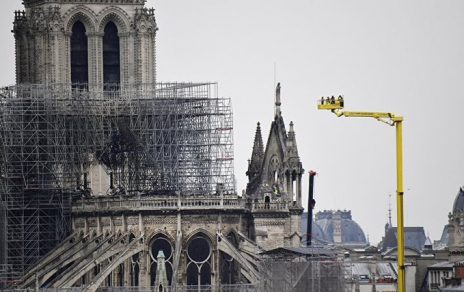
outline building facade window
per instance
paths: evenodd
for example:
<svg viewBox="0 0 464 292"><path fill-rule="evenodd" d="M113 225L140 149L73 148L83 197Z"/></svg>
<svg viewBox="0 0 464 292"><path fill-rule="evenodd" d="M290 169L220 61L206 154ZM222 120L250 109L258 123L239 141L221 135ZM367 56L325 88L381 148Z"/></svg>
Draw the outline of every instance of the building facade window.
<svg viewBox="0 0 464 292"><path fill-rule="evenodd" d="M173 247L169 240L163 235L158 235L153 241L151 245L150 252L151 262L152 260L151 267L151 286L154 286L156 279L157 264L158 264L157 260L157 256L160 250L165 256L165 264L167 280L170 286L173 276L173 268L172 264L173 258Z"/></svg>
<svg viewBox="0 0 464 292"><path fill-rule="evenodd" d="M103 80L105 85L105 89L109 90L114 87L117 89L120 83L120 46L118 33L118 29L114 23L111 21L106 24L104 31L103 42Z"/></svg>
<svg viewBox="0 0 464 292"><path fill-rule="evenodd" d="M88 41L86 33L86 29L84 25L81 21L76 21L72 27L71 44L71 80L72 84L80 86L85 86L88 82Z"/></svg>
<svg viewBox="0 0 464 292"><path fill-rule="evenodd" d="M211 246L209 242L205 237L201 236L196 236L189 244L187 250L187 286L194 286L198 287L198 291L200 291L208 288L211 283L211 276L212 250ZM197 291L196 289L191 291Z"/></svg>

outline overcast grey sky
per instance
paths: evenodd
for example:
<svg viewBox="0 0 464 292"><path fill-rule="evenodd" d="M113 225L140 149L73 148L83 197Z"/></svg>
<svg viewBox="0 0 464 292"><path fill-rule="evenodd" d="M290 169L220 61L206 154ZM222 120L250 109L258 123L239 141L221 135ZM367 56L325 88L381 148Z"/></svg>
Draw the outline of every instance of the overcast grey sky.
<svg viewBox="0 0 464 292"><path fill-rule="evenodd" d="M162 81L218 81L220 96L232 97L234 113L235 171L239 193L246 186L246 160L250 157L256 122L261 121L265 141L273 115L274 81L274 62L277 68L277 79L282 85L282 112L287 125L294 120L300 156L305 170L316 169L316 210L333 209L349 209L375 245L381 238L388 211L388 195L392 193L393 221L396 226L395 129L370 119L336 118L332 113L316 111L316 100L324 95L345 95L346 110L365 111L388 111L404 116L405 198L405 226L423 226L433 239L438 239L459 188L464 182L464 114L464 0L447 1L415 0L404 1L340 0L247 1L243 0L148 0L147 6L155 8L159 28L157 40L158 79ZM14 41L11 32L14 9L21 7L20 0L3 0L0 14L1 62L0 85L14 84ZM307 199L307 174L303 191Z"/></svg>

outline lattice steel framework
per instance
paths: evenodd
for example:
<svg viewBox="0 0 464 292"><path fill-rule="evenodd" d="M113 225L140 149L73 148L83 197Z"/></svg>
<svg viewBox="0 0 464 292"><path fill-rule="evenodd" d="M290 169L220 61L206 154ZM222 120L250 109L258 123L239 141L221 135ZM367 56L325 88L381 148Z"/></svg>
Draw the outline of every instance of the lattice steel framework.
<svg viewBox="0 0 464 292"><path fill-rule="evenodd" d="M345 291L345 283L343 262L335 260L311 259L294 258L292 259L266 259L261 262L261 277L261 286L260 291L307 292L336 292Z"/></svg>
<svg viewBox="0 0 464 292"><path fill-rule="evenodd" d="M91 195L91 191L88 187L88 173L91 165L99 164L111 178L107 194L134 195L180 194L184 196L216 194L218 186L227 194L235 193L233 170L232 112L230 99L218 98L216 83L164 83L155 85L135 86L124 85L89 88L85 85L20 85L0 89L0 235L0 257L1 263L0 278L4 283L15 278L63 239L70 232L70 211L72 198Z"/></svg>

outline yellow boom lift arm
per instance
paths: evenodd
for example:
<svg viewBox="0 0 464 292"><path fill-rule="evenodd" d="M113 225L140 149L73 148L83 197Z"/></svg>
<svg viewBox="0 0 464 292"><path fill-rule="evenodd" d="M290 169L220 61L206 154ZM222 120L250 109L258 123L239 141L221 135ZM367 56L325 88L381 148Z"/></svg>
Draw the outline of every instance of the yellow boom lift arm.
<svg viewBox="0 0 464 292"><path fill-rule="evenodd" d="M403 187L403 156L402 133L402 128L403 116L397 116L391 113L377 112L359 112L343 111L344 105L344 100L342 96L336 98L334 96L326 98L322 97L318 104L318 110L329 110L339 117L343 116L348 117L362 117L373 118L379 121L387 124L391 126L396 126L396 149L397 171L397 235L397 244L398 280L398 292L406 292L405 273L404 237L404 224L403 201L403 196L404 192Z"/></svg>

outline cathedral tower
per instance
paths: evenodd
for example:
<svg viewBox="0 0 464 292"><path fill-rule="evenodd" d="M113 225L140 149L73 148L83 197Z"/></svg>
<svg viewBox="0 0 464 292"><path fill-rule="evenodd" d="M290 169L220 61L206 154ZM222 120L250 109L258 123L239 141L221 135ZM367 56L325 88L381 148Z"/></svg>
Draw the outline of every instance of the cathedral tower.
<svg viewBox="0 0 464 292"><path fill-rule="evenodd" d="M144 7L145 0L35 0L24 0L25 11L16 11L13 30L16 42L16 80L18 84L79 84L93 88L98 88L105 84L107 86L132 84L137 85L154 84L156 80L155 58L155 39L157 27L154 15L154 9L148 9Z"/></svg>
<svg viewBox="0 0 464 292"><path fill-rule="evenodd" d="M285 246L299 246L301 237L300 230L302 209L302 197L301 193L302 177L304 170L298 154L293 121L291 121L287 132L281 111L281 87L279 82L275 94L275 113L266 145L263 149L263 144L260 124L258 123L251 157L246 174L249 180L247 185L246 196L252 203L252 221L250 235L258 244L266 249L270 249Z"/></svg>

